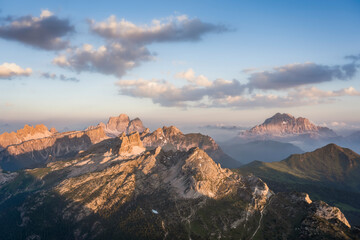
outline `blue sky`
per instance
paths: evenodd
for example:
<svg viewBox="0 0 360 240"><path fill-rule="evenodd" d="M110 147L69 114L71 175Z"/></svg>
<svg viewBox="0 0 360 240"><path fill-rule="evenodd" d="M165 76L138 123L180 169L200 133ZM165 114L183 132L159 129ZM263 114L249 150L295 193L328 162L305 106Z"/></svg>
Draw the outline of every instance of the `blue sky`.
<svg viewBox="0 0 360 240"><path fill-rule="evenodd" d="M287 112L297 116L304 116L319 124L325 123L331 127L351 127L359 122L360 114L357 107L360 102L360 76L358 72L360 48L360 1L183 1L179 2L159 1L13 1L0 2L0 90L0 131L12 130L26 123L34 124L42 122L60 128L82 128L123 112L133 117L137 116L153 127L172 124L181 126L223 123L235 125L254 125L277 112ZM20 31L15 31L14 22L24 23L26 17L30 22ZM44 32L32 40L26 39L37 34L36 26L44 27ZM46 20L53 20L58 28L46 28ZM101 45L106 49L106 56L99 59ZM15 64L19 69L8 71L10 64ZM52 42L52 34L56 35L61 42ZM83 44L92 44L92 49L84 50ZM61 56L68 62L54 61ZM24 35L25 29L34 35ZM354 56L350 60L344 56ZM114 14L114 20L108 20Z"/></svg>

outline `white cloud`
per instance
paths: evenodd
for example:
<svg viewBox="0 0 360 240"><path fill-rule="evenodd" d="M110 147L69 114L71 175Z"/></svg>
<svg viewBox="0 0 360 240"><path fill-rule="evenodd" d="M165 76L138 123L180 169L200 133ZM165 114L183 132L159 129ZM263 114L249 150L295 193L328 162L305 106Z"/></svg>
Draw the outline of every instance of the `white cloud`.
<svg viewBox="0 0 360 240"><path fill-rule="evenodd" d="M91 44L84 44L82 47L68 50L66 54L60 55L53 59L53 64L63 67L71 69L78 72L86 71L104 73L102 74L113 75L119 77L123 76L127 71L137 66L142 62L149 61L155 58L153 56L145 47L139 47L125 46L119 43L112 43L105 46L101 46L96 49Z"/></svg>
<svg viewBox="0 0 360 240"><path fill-rule="evenodd" d="M118 21L113 14L105 22L96 22L93 20L89 20L90 29L94 33L102 37L106 40L106 44L96 49L91 44L85 44L81 47L68 49L67 53L60 54L52 61L56 65L74 70L78 72L85 71L97 72L105 74L114 75L120 78L129 70L139 65L143 62L150 61L154 59L155 54L150 52L146 46L154 42L164 42L195 41L200 40L203 35L211 32L220 33L228 30L225 26L208 23L203 22L197 18L191 19L184 15L183 16L171 17L161 20L154 19L150 25L137 25L124 19ZM207 80L199 75L197 81L203 84L207 84Z"/></svg>
<svg viewBox="0 0 360 240"><path fill-rule="evenodd" d="M112 15L105 22L96 22L93 20L89 21L91 30L95 33L107 39L115 39L119 41L135 44L145 45L154 42L164 42L187 41L199 41L203 35L210 32L220 33L228 30L225 26L202 22L200 19L196 18L191 19L184 15L174 17L172 16L161 20L153 19L151 25L144 25L140 26L124 19L117 20L116 16Z"/></svg>
<svg viewBox="0 0 360 240"><path fill-rule="evenodd" d="M8 63L6 62L1 65L0 66L0 79L10 79L17 76L29 76L32 74L32 70L33 69L29 68L24 69L14 63Z"/></svg>
<svg viewBox="0 0 360 240"><path fill-rule="evenodd" d="M155 79L149 80L140 79L136 80L122 80L117 82L120 94L140 98L146 98L150 99L155 103L165 106L192 107L198 107L235 108L249 108L258 107L263 108L286 107L313 105L333 102L339 100L340 97L349 96L360 96L360 92L352 87L331 91L326 91L313 87L306 88L302 87L296 88L291 90L285 94L269 94L261 93L247 94L247 85L242 84L236 80L230 81L222 79L217 79L205 85L198 81L193 69L188 70L177 74L175 76L182 79L186 79L189 83L179 87L177 87L169 81Z"/></svg>
<svg viewBox="0 0 360 240"><path fill-rule="evenodd" d="M157 103L163 106L180 106L182 107L197 104L196 102L208 99L211 101L218 98L222 98L225 96L234 96L241 95L245 87L236 80L231 81L220 79L218 79L205 86L200 84L199 85L195 83L187 84L181 87L177 87L168 81L155 79L149 80L140 79L136 80L120 80L115 84L120 88L119 93L123 95L131 96L141 98L149 98L155 103Z"/></svg>
<svg viewBox="0 0 360 240"><path fill-rule="evenodd" d="M186 71L175 74L175 78L182 79L184 79L191 83L193 83L199 86L211 86L212 84L212 82L208 80L208 78L203 75L195 76L195 72L191 68Z"/></svg>

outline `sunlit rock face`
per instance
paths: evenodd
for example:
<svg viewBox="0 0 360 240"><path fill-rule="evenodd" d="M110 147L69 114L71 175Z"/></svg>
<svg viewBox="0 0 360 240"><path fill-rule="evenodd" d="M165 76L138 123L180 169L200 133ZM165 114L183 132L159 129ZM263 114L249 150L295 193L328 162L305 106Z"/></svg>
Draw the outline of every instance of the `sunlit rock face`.
<svg viewBox="0 0 360 240"><path fill-rule="evenodd" d="M16 170L26 168L30 168L42 166L47 163L57 160L57 158L65 158L75 156L80 151L86 150L92 145L97 143L107 138L103 128L99 127L83 131L76 131L52 134L49 136L41 138L28 140L14 145L10 145L0 152L0 164L4 170Z"/></svg>
<svg viewBox="0 0 360 240"><path fill-rule="evenodd" d="M111 131L124 132L126 132L128 126L130 121L129 117L125 114L121 114L117 117L110 117L107 124L106 123L106 128Z"/></svg>
<svg viewBox="0 0 360 240"><path fill-rule="evenodd" d="M206 152L216 163L220 163L224 167L233 168L237 167L241 165L241 163L235 160L223 152L217 143L209 136L198 133L183 134L179 129L174 126L167 127L165 126L162 128L157 128L154 132L150 133L149 131L145 130L141 136L144 146L148 148L155 148L159 146L166 150L172 150L174 151L179 150L186 151L194 147L198 147Z"/></svg>
<svg viewBox="0 0 360 240"><path fill-rule="evenodd" d="M325 127L317 126L309 121L308 119L302 117L296 118L291 115L286 113L282 114L278 113L273 116L265 120L264 123L260 124L241 134L241 136L245 137L258 136L273 136L284 137L296 135L307 134L315 138L320 137L336 137L337 135L330 129Z"/></svg>
<svg viewBox="0 0 360 240"><path fill-rule="evenodd" d="M15 132L8 133L6 132L0 135L0 149L5 148L10 145L18 144L25 141L29 140L42 138L50 136L56 133L57 132L55 128L53 128L49 131L47 127L45 125L41 124L40 125L36 125L35 127L27 125L25 125L23 129L20 129Z"/></svg>
<svg viewBox="0 0 360 240"><path fill-rule="evenodd" d="M137 132L141 133L145 131L146 128L144 126L142 122L139 118L137 118L130 120L129 116L125 114L120 114L119 116L115 117L110 117L107 123L107 124L102 123L102 122L98 124L98 127L102 127L106 133L108 137L116 137L122 134L122 133L129 134L133 132ZM95 128L92 126L88 128Z"/></svg>
<svg viewBox="0 0 360 240"><path fill-rule="evenodd" d="M252 175L244 176L222 167L216 163L201 149L197 147L182 151L166 150L159 146L152 150L133 151L137 148L142 148L145 144L141 141L139 133L135 132L129 135L123 134L116 138L107 139L94 145L74 158L50 163L44 168L28 170L19 175L9 176L4 184L0 186L0 207L4 204L8 204L0 216L0 231L5 233L6 240L24 229L24 237L35 236L45 238L45 233L58 233L55 237L63 237L86 239L117 239L125 236L129 239L190 239L212 239L213 237L223 239L308 239L314 236L323 239L330 236L334 239L350 239L355 236L343 215L336 209L324 203L312 202L308 195L303 193L288 193L274 194L262 180ZM16 182L21 182L23 178L28 179L13 192L7 187ZM22 194L28 197L12 201ZM18 218L7 217L15 214ZM60 232L56 232L58 228L64 229ZM49 214L39 214L44 211Z"/></svg>

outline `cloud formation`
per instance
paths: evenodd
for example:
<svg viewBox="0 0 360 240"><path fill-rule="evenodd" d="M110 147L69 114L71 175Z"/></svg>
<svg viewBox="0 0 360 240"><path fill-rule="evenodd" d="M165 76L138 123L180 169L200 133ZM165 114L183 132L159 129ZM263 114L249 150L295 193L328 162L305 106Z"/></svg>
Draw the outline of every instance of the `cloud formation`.
<svg viewBox="0 0 360 240"><path fill-rule="evenodd" d="M110 43L112 44L102 46L96 49L90 44L84 44L81 48L71 49L68 50L66 55L57 56L53 61L53 64L79 72L85 71L96 72L108 75L113 75L120 77L124 75L126 71L138 66L141 62L153 60L153 55L144 47L134 47L124 46L119 43Z"/></svg>
<svg viewBox="0 0 360 240"><path fill-rule="evenodd" d="M122 18L119 22L113 14L106 21L97 23L93 20L89 20L91 31L104 38L120 41L126 43L144 45L156 42L168 42L191 41L199 41L204 34L212 32L215 33L221 33L229 30L226 26L213 24L204 22L197 18L190 19L188 16L184 15L173 17L169 17L163 20L154 19L150 25L139 26Z"/></svg>
<svg viewBox="0 0 360 240"><path fill-rule="evenodd" d="M345 88L333 91L324 91L315 87L309 87L307 88L297 88L290 91L284 96L271 94L252 94L249 96L229 96L225 98L219 98L207 105L201 105L204 107L239 108L241 109L246 108L258 107L262 108L283 107L288 107L305 106L321 104L326 103L332 103L338 100L339 97L352 96L360 96L360 92L353 88L354 87Z"/></svg>
<svg viewBox="0 0 360 240"><path fill-rule="evenodd" d="M67 82L79 82L80 80L74 77L67 77L64 75L63 74L57 75L53 73L45 72L47 73L43 73L40 75L44 78L48 79L59 80Z"/></svg>
<svg viewBox="0 0 360 240"><path fill-rule="evenodd" d="M32 70L33 69L29 68L24 69L14 63L8 63L6 62L1 65L0 66L0 79L5 79L9 80L17 76L29 76L32 74Z"/></svg>
<svg viewBox="0 0 360 240"><path fill-rule="evenodd" d="M304 85L311 84L326 82L331 81L336 79L341 80L348 80L354 77L357 71L359 66L355 62L347 64L331 66L315 64L316 63L291 64L279 67L275 67L272 71L255 72L250 75L249 79L248 87L251 89L285 89Z"/></svg>
<svg viewBox="0 0 360 240"><path fill-rule="evenodd" d="M245 88L239 81L235 80L230 81L222 79L217 79L207 86L188 84L181 87L177 87L168 81L155 79L151 80L137 79L139 80L120 80L115 84L120 88L119 93L123 95L142 98L149 98L155 103L157 103L163 106L174 106L185 107L189 106L193 103L206 99L212 100L229 96L236 96L242 94Z"/></svg>
<svg viewBox="0 0 360 240"><path fill-rule="evenodd" d="M47 10L42 10L42 11L39 17L28 16L24 16L16 18L9 17L2 21L7 24L0 25L0 37L8 40L12 40L16 41L38 48L48 50L58 50L66 48L70 43L62 38L66 36L70 33L74 32L74 27L70 23L68 19L61 19L53 15L53 13Z"/></svg>
<svg viewBox="0 0 360 240"><path fill-rule="evenodd" d="M140 98L144 98L151 99L154 103L169 107L173 106L182 107L200 107L207 108L211 107L218 108L245 108L260 107L264 108L271 107L288 107L310 105L325 103L331 103L338 100L339 97L350 96L360 96L360 92L354 88L350 87L332 91L326 91L313 87L297 87L293 88L286 93L269 94L259 93L253 93L249 91L248 84L242 84L237 80L230 81L222 79L218 79L214 81L210 81L203 75L196 76L192 69L175 74L175 78L187 80L185 85L178 87L168 81L155 79L149 80L140 79L136 80L119 80L116 84L119 88L119 94Z"/></svg>
<svg viewBox="0 0 360 240"><path fill-rule="evenodd" d="M211 86L212 84L212 82L208 80L208 78L203 75L195 76L195 74L194 70L190 68L186 71L175 74L175 78L180 79L184 79L191 83L192 83L199 86Z"/></svg>
<svg viewBox="0 0 360 240"><path fill-rule="evenodd" d="M154 60L156 54L152 53L148 50L147 45L156 42L167 42L196 41L200 40L203 35L211 32L220 33L228 30L225 26L206 23L196 18L191 20L186 16L170 17L163 20L153 20L151 25L139 26L123 19L118 21L115 16L110 16L106 21L102 22L89 21L91 31L105 40L106 44L96 49L91 44L85 44L81 47L77 48L70 48L63 54L56 57L52 62L59 66L80 72L84 71L97 72L109 75L113 75L120 78L128 71L144 62Z"/></svg>

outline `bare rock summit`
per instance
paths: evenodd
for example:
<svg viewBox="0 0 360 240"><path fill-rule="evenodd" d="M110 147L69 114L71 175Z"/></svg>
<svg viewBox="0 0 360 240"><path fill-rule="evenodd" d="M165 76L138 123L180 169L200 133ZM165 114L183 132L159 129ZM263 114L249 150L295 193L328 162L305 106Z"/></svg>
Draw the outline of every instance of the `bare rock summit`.
<svg viewBox="0 0 360 240"><path fill-rule="evenodd" d="M10 145L18 144L28 140L37 139L46 137L50 136L56 132L57 132L55 128L53 128L49 131L47 127L45 125L41 124L40 125L36 125L35 127L27 125L25 125L23 129L20 129L15 132L8 133L6 132L0 135L0 148L5 148Z"/></svg>
<svg viewBox="0 0 360 240"><path fill-rule="evenodd" d="M322 137L337 137L336 133L330 129L326 127L318 126L312 123L306 118L300 117L296 118L290 114L284 113L276 113L275 115L265 120L262 124L258 125L243 133L241 135L246 137L257 136L264 136L285 137L305 134L315 138Z"/></svg>

